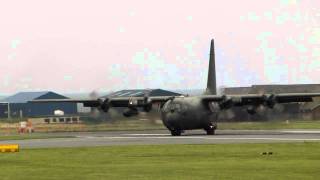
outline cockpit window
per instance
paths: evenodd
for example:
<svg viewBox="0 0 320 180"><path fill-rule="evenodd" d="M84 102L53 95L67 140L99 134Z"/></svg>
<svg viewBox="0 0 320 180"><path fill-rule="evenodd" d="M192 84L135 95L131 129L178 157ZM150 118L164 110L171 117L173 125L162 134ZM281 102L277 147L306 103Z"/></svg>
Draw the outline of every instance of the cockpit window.
<svg viewBox="0 0 320 180"><path fill-rule="evenodd" d="M164 107L163 108L164 113L165 112L169 112L170 110L171 103L165 103Z"/></svg>

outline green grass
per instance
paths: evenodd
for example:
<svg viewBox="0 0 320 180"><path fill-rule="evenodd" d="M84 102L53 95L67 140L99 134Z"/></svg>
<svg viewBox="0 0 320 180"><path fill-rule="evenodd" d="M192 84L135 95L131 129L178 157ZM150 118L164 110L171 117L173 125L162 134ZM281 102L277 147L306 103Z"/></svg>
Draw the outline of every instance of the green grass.
<svg viewBox="0 0 320 180"><path fill-rule="evenodd" d="M37 124L33 125L35 132L77 132L98 131L109 131L130 130L138 130L165 129L165 127L161 124L163 123L153 123L149 121L133 120L124 120L122 121L118 120L120 121L108 122L93 124ZM6 127L5 123L0 123L0 134L16 134L18 130L18 123L16 126Z"/></svg>
<svg viewBox="0 0 320 180"><path fill-rule="evenodd" d="M78 148L31 149L23 149L18 153L4 154L0 154L0 176L2 180L11 179L86 179L94 180L99 179L170 179L174 180L179 179L283 179L319 179L320 173L320 143L307 143L243 144L191 145L164 145L132 146L121 146ZM266 151L272 151L274 155L260 155Z"/></svg>
<svg viewBox="0 0 320 180"><path fill-rule="evenodd" d="M166 129L163 124L155 124L148 121L130 120L124 120L122 121L116 121L112 123L91 124L87 124L80 127L69 125L61 126L60 129L53 126L48 126L42 129L36 128L36 131L41 132L54 132L77 131L109 131L132 130L143 130ZM218 122L218 129L223 130L227 129L236 130L262 130L283 129L320 129L320 121L289 121L288 123L285 121L268 121L266 122Z"/></svg>
<svg viewBox="0 0 320 180"><path fill-rule="evenodd" d="M1 134L0 137L0 144L1 142L1 141L10 140L19 140L36 139L41 139L58 138L71 138L74 136L63 136L53 135L37 134L23 134L9 135L5 135Z"/></svg>
<svg viewBox="0 0 320 180"><path fill-rule="evenodd" d="M34 126L36 132L76 132L99 131L109 131L132 130L147 130L162 129L166 129L162 123L153 123L149 121L133 120L119 120L119 121L99 123L97 124L43 124ZM320 121L304 121L290 121L289 122L283 121L278 121L256 122L218 122L218 129L222 130L226 129L239 130L261 130L284 129L320 129ZM16 134L18 125L8 128L4 126L0 130L0 134ZM0 122L0 127L2 125Z"/></svg>

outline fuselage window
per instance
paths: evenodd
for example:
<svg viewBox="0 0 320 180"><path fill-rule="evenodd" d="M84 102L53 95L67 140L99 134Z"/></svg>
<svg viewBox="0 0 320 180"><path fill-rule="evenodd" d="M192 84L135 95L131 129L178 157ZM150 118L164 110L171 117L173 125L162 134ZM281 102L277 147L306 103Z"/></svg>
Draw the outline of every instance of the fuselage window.
<svg viewBox="0 0 320 180"><path fill-rule="evenodd" d="M175 104L175 109L177 112L181 112L181 105L179 104Z"/></svg>

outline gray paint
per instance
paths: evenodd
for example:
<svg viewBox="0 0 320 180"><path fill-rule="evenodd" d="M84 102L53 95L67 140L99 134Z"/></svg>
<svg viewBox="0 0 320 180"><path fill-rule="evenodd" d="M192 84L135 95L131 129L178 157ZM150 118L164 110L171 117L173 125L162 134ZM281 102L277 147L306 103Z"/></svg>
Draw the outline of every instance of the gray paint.
<svg viewBox="0 0 320 180"><path fill-rule="evenodd" d="M216 81L215 63L215 56L214 45L214 41L212 38L211 43L210 50L209 67L208 74L207 87L206 94L211 95L215 95L217 94Z"/></svg>

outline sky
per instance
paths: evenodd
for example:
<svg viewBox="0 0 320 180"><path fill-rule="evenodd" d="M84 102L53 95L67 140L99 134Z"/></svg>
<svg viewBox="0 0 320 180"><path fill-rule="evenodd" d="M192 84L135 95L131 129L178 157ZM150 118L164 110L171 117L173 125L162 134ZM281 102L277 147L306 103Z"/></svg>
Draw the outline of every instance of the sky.
<svg viewBox="0 0 320 180"><path fill-rule="evenodd" d="M50 90L62 93L74 93L96 91L114 91L124 89L151 88L174 89L202 89L206 87L210 40L215 38L217 77L217 83L219 87L249 86L255 84L277 84L320 83L320 0L270 0L266 1L244 0L238 2L231 0L192 0L188 1L178 0L163 0L159 1L141 0L128 1L124 0L30 0L26 1L14 0L7 1L1 0L0 17L0 94L10 94L22 91L35 91Z"/></svg>

